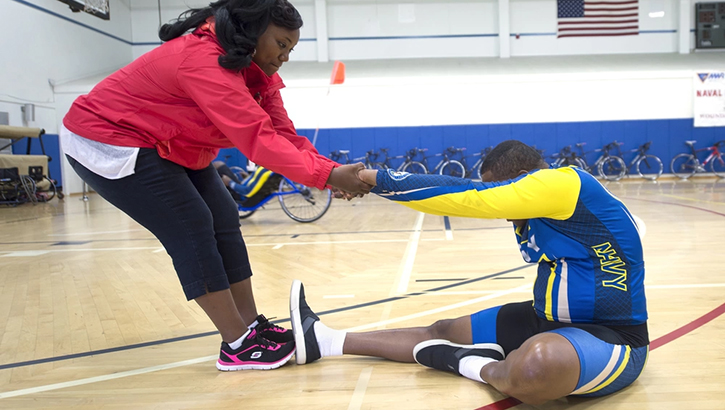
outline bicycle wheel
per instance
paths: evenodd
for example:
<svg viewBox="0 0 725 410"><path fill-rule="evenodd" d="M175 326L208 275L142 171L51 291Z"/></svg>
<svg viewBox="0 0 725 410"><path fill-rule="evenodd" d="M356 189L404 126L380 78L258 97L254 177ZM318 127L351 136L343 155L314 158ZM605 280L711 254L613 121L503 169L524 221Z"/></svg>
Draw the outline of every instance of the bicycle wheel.
<svg viewBox="0 0 725 410"><path fill-rule="evenodd" d="M713 173L720 178L725 178L725 159L722 158L722 156L716 156L718 157L714 157L710 163L710 166Z"/></svg>
<svg viewBox="0 0 725 410"><path fill-rule="evenodd" d="M637 161L635 167L637 172L639 176L645 179L651 180L655 180L659 178L663 172L663 165L661 160L657 156L653 155L645 155Z"/></svg>
<svg viewBox="0 0 725 410"><path fill-rule="evenodd" d="M459 161L455 160L449 160L441 166L439 173L441 175L445 175L455 177L462 178L466 175L465 167Z"/></svg>
<svg viewBox="0 0 725 410"><path fill-rule="evenodd" d="M696 173L699 163L699 162L694 155L686 153L682 153L675 156L672 160L670 165L672 173L679 178L683 179L687 179Z"/></svg>
<svg viewBox="0 0 725 410"><path fill-rule="evenodd" d="M44 180L48 181L50 187L46 190L40 191L35 192L37 197L40 202L48 202L52 200L57 194L57 189L53 181L47 177L43 177Z"/></svg>
<svg viewBox="0 0 725 410"><path fill-rule="evenodd" d="M292 219L298 222L306 223L315 221L322 217L327 211L331 205L332 194L329 189L320 190L313 187L307 187L301 184L295 183L284 178L280 183L279 188L279 202L284 212Z"/></svg>
<svg viewBox="0 0 725 410"><path fill-rule="evenodd" d="M254 213L255 213L256 209L254 210L243 210L239 207L238 206L239 219L245 219L249 217Z"/></svg>
<svg viewBox="0 0 725 410"><path fill-rule="evenodd" d="M20 175L20 182L24 192L18 197L23 198L23 202L28 202L37 203L38 199L36 195L37 187L35 182L31 177L24 175Z"/></svg>
<svg viewBox="0 0 725 410"><path fill-rule="evenodd" d="M407 163L406 163L401 170L401 171L406 172L413 174L428 174L428 171L426 167L420 162L415 161L411 161Z"/></svg>
<svg viewBox="0 0 725 410"><path fill-rule="evenodd" d="M478 180L482 180L482 176L481 167L482 164L478 164L474 165L475 170Z"/></svg>
<svg viewBox="0 0 725 410"><path fill-rule="evenodd" d="M380 162L374 162L369 164L369 169L383 170L388 168L384 163Z"/></svg>
<svg viewBox="0 0 725 410"><path fill-rule="evenodd" d="M609 156L600 162L597 170L599 175L605 179L611 181L617 181L621 179L625 174L626 170L626 165L624 161L620 158L616 156Z"/></svg>

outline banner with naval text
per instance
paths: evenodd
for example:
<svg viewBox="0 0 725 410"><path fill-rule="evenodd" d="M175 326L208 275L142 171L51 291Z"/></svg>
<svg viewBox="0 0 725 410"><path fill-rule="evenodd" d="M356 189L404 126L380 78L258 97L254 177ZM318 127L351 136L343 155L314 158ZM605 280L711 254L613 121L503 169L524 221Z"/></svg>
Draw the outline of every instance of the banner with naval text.
<svg viewBox="0 0 725 410"><path fill-rule="evenodd" d="M694 127L704 127L725 126L725 72L721 71L703 71L695 73L694 84Z"/></svg>

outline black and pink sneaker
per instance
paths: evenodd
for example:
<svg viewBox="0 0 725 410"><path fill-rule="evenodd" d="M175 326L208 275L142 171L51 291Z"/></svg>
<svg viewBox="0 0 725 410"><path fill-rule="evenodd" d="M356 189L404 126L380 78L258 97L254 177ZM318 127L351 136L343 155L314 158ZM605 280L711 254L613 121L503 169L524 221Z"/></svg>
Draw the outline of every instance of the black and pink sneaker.
<svg viewBox="0 0 725 410"><path fill-rule="evenodd" d="M294 343L276 343L266 339L259 334L255 329L251 329L239 348L235 350L230 347L226 342L222 342L219 358L216 364L217 369L224 371L251 370L251 369L262 370L268 370L277 368L283 365L291 358L295 351Z"/></svg>
<svg viewBox="0 0 725 410"><path fill-rule="evenodd" d="M269 321L264 315L260 314L249 328L256 329L261 336L271 341L278 343L285 343L294 342L294 336L292 330L278 326Z"/></svg>

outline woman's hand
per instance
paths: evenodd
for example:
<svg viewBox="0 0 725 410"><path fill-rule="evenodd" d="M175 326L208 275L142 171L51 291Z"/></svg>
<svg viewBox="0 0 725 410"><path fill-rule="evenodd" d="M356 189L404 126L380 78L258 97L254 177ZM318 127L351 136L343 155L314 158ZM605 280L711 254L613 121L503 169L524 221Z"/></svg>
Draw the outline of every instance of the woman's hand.
<svg viewBox="0 0 725 410"><path fill-rule="evenodd" d="M354 194L344 191L337 189L339 188L332 187L332 193L334 198L340 199L344 199L348 201L352 200L354 198L361 198L365 195L363 194Z"/></svg>
<svg viewBox="0 0 725 410"><path fill-rule="evenodd" d="M359 172L365 169L364 165L361 162L356 164L350 164L341 166L333 169L328 178L327 183L341 191L352 195L367 194L372 188L372 186L362 181L358 176Z"/></svg>

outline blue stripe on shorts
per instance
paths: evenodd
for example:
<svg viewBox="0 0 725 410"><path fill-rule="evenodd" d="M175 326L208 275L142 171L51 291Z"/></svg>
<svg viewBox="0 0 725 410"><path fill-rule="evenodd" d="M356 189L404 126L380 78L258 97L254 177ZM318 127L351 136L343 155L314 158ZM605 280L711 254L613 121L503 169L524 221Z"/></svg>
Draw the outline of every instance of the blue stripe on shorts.
<svg viewBox="0 0 725 410"><path fill-rule="evenodd" d="M497 315L502 306L498 306L474 313L471 317L472 340L473 344L484 343L497 343Z"/></svg>
<svg viewBox="0 0 725 410"><path fill-rule="evenodd" d="M595 397L607 395L622 389L634 382L641 373L645 365L648 353L648 346L637 348L631 348L625 345L614 345L601 340L581 329L570 327L549 331L562 335L572 344L578 354L581 368L579 380L573 394L582 397Z"/></svg>

